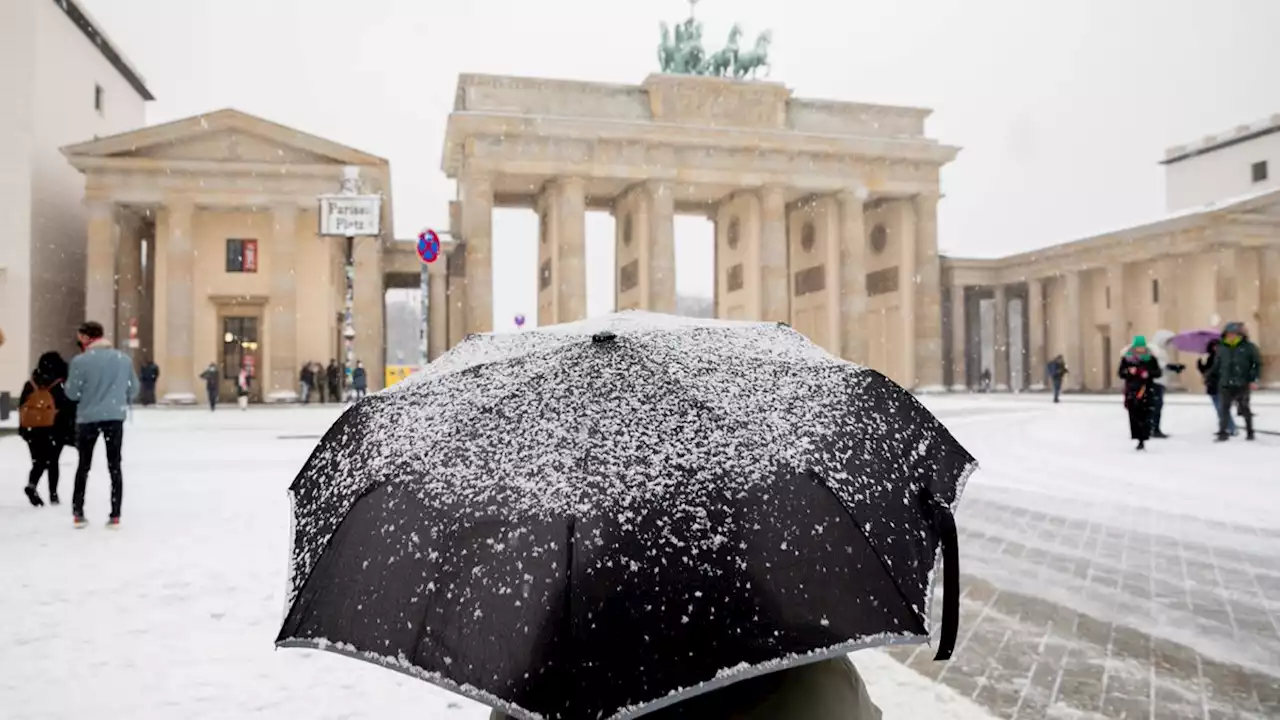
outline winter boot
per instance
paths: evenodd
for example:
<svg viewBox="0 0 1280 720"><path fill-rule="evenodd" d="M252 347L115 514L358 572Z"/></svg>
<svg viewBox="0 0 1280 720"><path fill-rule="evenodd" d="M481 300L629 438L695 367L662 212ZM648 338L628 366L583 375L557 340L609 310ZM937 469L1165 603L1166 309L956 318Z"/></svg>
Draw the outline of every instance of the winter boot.
<svg viewBox="0 0 1280 720"><path fill-rule="evenodd" d="M120 526L120 518L117 516L111 516L108 520L106 525L107 529L118 530Z"/></svg>
<svg viewBox="0 0 1280 720"><path fill-rule="evenodd" d="M82 529L88 526L88 522L83 515L75 515L73 520L73 524L76 529Z"/></svg>
<svg viewBox="0 0 1280 720"><path fill-rule="evenodd" d="M1253 441L1256 439L1255 434L1254 432L1250 431L1246 433L1246 440L1249 441Z"/></svg>
<svg viewBox="0 0 1280 720"><path fill-rule="evenodd" d="M24 493L33 507L40 507L44 505L44 502L39 495L35 486L31 485L27 485L24 489Z"/></svg>
<svg viewBox="0 0 1280 720"><path fill-rule="evenodd" d="M1220 433L1215 436L1215 442L1226 442L1230 437L1228 434Z"/></svg>
<svg viewBox="0 0 1280 720"><path fill-rule="evenodd" d="M49 500L50 504L55 506L60 505L60 501L59 497L55 491L51 491Z"/></svg>
<svg viewBox="0 0 1280 720"><path fill-rule="evenodd" d="M1165 439L1169 437L1162 431L1157 429L1151 434L1152 438L1159 439Z"/></svg>
<svg viewBox="0 0 1280 720"><path fill-rule="evenodd" d="M1145 446L1145 441L1141 440L1139 440L1137 446L1136 445L1136 450L1140 451L1144 451L1146 449Z"/></svg>

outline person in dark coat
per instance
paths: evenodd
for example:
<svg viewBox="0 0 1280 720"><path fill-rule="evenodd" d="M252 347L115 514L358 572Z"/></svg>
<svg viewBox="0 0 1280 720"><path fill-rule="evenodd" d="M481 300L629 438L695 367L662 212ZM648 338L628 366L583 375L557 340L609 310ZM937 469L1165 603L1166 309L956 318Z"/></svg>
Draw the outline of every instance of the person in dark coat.
<svg viewBox="0 0 1280 720"><path fill-rule="evenodd" d="M1219 410L1218 441L1226 441L1229 437L1228 433L1231 409L1234 404L1238 409L1238 414L1244 419L1247 441L1256 440L1250 401L1252 391L1257 389L1262 371L1262 358L1257 347L1249 339L1243 322L1231 322L1226 325L1213 363L1205 380L1214 384L1219 394Z"/></svg>
<svg viewBox="0 0 1280 720"><path fill-rule="evenodd" d="M1046 375L1052 388L1053 394L1053 403L1059 403L1061 390L1065 375L1069 372L1063 356L1059 354L1052 359L1046 366Z"/></svg>
<svg viewBox="0 0 1280 720"><path fill-rule="evenodd" d="M326 378L330 402L342 402L341 387L341 380L342 370L337 364L335 359L332 358L326 370Z"/></svg>
<svg viewBox="0 0 1280 720"><path fill-rule="evenodd" d="M1219 417L1221 412L1220 395L1216 384L1210 376L1210 369L1214 363L1220 343L1220 339L1212 339L1206 347L1205 356L1197 361L1197 368L1204 378L1207 393L1211 399L1215 412L1215 420ZM1230 411L1228 413L1228 432L1230 436L1235 436L1239 433Z"/></svg>
<svg viewBox="0 0 1280 720"><path fill-rule="evenodd" d="M154 404L156 400L155 391L158 379L160 376L160 369L156 363L150 359L146 359L140 367L139 376L139 380L141 388L140 393L140 403L144 406L149 406Z"/></svg>
<svg viewBox="0 0 1280 720"><path fill-rule="evenodd" d="M365 397L367 392L367 373L363 365L362 361L357 361L356 367L353 371L352 378L352 385L355 399L361 399Z"/></svg>
<svg viewBox="0 0 1280 720"><path fill-rule="evenodd" d="M19 434L27 443L32 459L29 481L24 491L32 505L38 507L44 504L37 490L39 478L47 473L50 504L58 505L59 459L63 447L75 445L75 414L76 404L67 397L64 386L69 366L58 352L46 352L39 359L29 381L24 384L19 400L20 416ZM41 418L42 411L29 412L24 419L21 408L27 407L33 396L43 388L52 399L54 414L50 424L48 418ZM29 421L33 418L37 419L37 426L24 426L23 420Z"/></svg>
<svg viewBox="0 0 1280 720"><path fill-rule="evenodd" d="M870 697L864 681L848 657L842 655L741 680L644 715L645 720L881 720L882 712ZM509 716L495 709L489 720L509 720Z"/></svg>
<svg viewBox="0 0 1280 720"><path fill-rule="evenodd" d="M211 362L199 377L204 381L206 389L209 405L211 412L216 410L219 388L219 372L216 364Z"/></svg>
<svg viewBox="0 0 1280 720"><path fill-rule="evenodd" d="M1156 379L1162 375L1162 369L1159 362L1149 350L1144 336L1135 336L1132 343L1121 359L1117 374L1124 383L1124 403L1129 415L1131 438L1138 441L1136 450L1144 450L1146 441L1151 438L1152 427L1151 418L1155 400L1155 392L1153 388Z"/></svg>
<svg viewBox="0 0 1280 720"><path fill-rule="evenodd" d="M314 369L311 363L305 363L300 372L300 396L302 404L309 404L311 394L315 386L316 379Z"/></svg>

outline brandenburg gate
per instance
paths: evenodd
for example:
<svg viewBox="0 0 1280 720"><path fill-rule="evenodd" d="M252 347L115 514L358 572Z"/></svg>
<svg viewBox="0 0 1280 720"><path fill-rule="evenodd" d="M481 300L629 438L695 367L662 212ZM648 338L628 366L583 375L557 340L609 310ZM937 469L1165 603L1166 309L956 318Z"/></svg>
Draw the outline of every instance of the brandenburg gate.
<svg viewBox="0 0 1280 720"><path fill-rule="evenodd" d="M675 214L705 215L715 226L715 305L717 317L786 322L835 354L878 368L906 387L927 391L943 387L942 284L937 242L938 171L959 152L925 136L926 109L797 98L781 83L679 74L654 74L638 85L475 75L461 75L445 139L443 171L457 181L458 199L450 211L454 241L430 271L445 282L432 282L429 347L433 358L469 333L492 331L492 212L495 207L530 208L539 215L538 324L574 321L586 316L585 213L590 209L611 211L616 225L616 308L675 311L675 255L673 221Z"/></svg>

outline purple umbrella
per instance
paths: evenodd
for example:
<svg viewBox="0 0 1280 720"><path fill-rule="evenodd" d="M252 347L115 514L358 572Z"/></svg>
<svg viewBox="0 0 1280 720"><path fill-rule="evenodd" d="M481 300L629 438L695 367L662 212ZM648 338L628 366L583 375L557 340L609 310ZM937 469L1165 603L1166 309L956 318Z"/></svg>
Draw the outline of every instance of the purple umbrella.
<svg viewBox="0 0 1280 720"><path fill-rule="evenodd" d="M1181 332L1173 337L1170 342L1173 347L1180 351L1198 354L1203 354L1207 351L1207 347L1210 342L1221 337L1221 331L1210 329Z"/></svg>

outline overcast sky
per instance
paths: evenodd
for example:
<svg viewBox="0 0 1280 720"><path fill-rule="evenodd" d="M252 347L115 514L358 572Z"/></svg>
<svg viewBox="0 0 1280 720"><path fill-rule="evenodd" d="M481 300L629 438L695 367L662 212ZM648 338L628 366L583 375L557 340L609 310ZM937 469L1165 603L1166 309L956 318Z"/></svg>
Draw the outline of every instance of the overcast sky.
<svg viewBox="0 0 1280 720"><path fill-rule="evenodd" d="M766 27L774 31L772 79L785 82L800 96L934 107L927 129L932 136L965 149L944 171L939 243L948 255L995 256L1039 247L1158 217L1164 210L1160 159L1166 147L1280 112L1279 0L893 0L842 2L827 0L703 0L697 10L708 46L719 48L732 22L743 22L751 38ZM397 235L408 238L426 226L443 227L454 184L439 171L443 133L459 72L474 72L636 83L655 70L658 21L679 22L689 11L684 0L604 1L431 0L80 0L138 68L157 97L147 116L153 124L230 106L388 158L392 163ZM495 328L509 328L515 312L535 313L536 219L530 211L499 211L495 217ZM713 277L709 222L682 218L677 227L679 291L710 297ZM595 213L588 220L588 303L592 315L613 309L612 220Z"/></svg>

